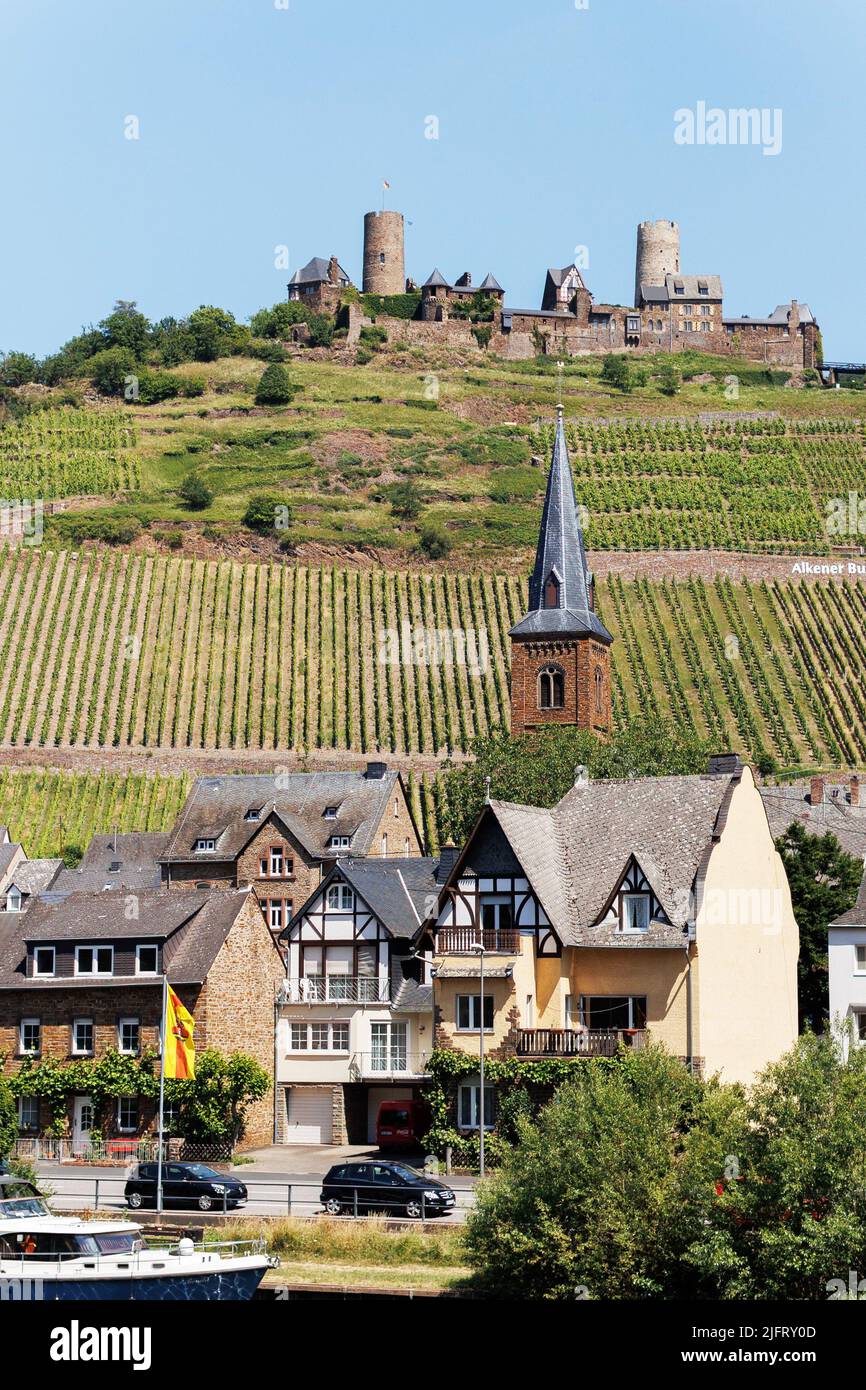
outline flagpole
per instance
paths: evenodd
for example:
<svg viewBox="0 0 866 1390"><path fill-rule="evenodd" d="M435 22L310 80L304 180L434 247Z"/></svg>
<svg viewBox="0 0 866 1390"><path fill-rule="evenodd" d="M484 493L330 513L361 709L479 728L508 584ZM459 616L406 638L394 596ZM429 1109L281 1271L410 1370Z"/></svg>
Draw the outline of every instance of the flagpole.
<svg viewBox="0 0 866 1390"><path fill-rule="evenodd" d="M161 1024L160 1022L161 1055L158 1126L158 1150L157 1173L156 1210L158 1215L162 1213L163 1203L163 1187L162 1183L164 1128L164 1103L166 1048L167 986L167 976L164 972L163 979Z"/></svg>

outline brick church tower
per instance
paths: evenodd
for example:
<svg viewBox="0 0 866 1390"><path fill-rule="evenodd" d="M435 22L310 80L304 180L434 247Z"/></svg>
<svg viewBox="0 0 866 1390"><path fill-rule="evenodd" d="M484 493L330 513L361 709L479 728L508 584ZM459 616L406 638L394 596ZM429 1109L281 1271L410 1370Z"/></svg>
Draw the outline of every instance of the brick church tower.
<svg viewBox="0 0 866 1390"><path fill-rule="evenodd" d="M614 640L594 611L593 575L588 569L564 430L562 405L557 406L556 434L534 567L529 583L528 613L511 630L511 733L517 735L548 725L574 726L604 735L611 729L610 645Z"/></svg>

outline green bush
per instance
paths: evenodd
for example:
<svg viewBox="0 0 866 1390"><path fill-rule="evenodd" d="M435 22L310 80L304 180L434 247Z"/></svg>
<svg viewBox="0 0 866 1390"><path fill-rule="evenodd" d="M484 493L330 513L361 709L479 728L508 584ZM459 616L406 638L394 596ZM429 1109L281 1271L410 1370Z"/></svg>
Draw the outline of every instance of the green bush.
<svg viewBox="0 0 866 1390"><path fill-rule="evenodd" d="M621 355L609 354L604 357L601 380L626 394L631 393L634 383L631 365L626 357Z"/></svg>
<svg viewBox="0 0 866 1390"><path fill-rule="evenodd" d="M265 338L255 339L249 345L249 354L256 359L270 362L283 363L289 360L290 356L280 342Z"/></svg>
<svg viewBox="0 0 866 1390"><path fill-rule="evenodd" d="M295 389L284 366L279 363L273 363L264 370L257 387L255 398L257 404L266 404L277 405L289 403L293 398Z"/></svg>
<svg viewBox="0 0 866 1390"><path fill-rule="evenodd" d="M35 358L24 352L13 351L0 356L0 386L15 387L37 380L38 364Z"/></svg>
<svg viewBox="0 0 866 1390"><path fill-rule="evenodd" d="M379 325L371 325L360 328L359 341L373 351L377 351L381 349L387 341L388 337L387 330L383 327Z"/></svg>
<svg viewBox="0 0 866 1390"><path fill-rule="evenodd" d="M332 342L335 326L333 318L322 314L310 315L308 322L309 335L307 341L309 347L330 347Z"/></svg>
<svg viewBox="0 0 866 1390"><path fill-rule="evenodd" d="M149 405L168 399L175 398L182 394L183 383L181 379L167 372L154 372L142 369L138 374L138 402L144 405Z"/></svg>
<svg viewBox="0 0 866 1390"><path fill-rule="evenodd" d="M283 497L272 494L268 495L258 495L250 498L243 519L243 524L250 529L264 535L286 530L291 523L292 515L291 508Z"/></svg>
<svg viewBox="0 0 866 1390"><path fill-rule="evenodd" d="M135 540L142 530L141 522L135 517L119 517L79 514L67 514L58 516L52 519L53 529L77 546L89 540L94 540L113 545L125 545Z"/></svg>
<svg viewBox="0 0 866 1390"><path fill-rule="evenodd" d="M419 540L420 547L430 559L442 559L448 555L452 547L452 543L450 535L441 523L429 521L421 529Z"/></svg>
<svg viewBox="0 0 866 1390"><path fill-rule="evenodd" d="M86 361L84 368L85 374L91 378L97 390L102 394L112 396L122 396L133 384L126 379L137 377L135 356L128 348L112 347L97 353Z"/></svg>
<svg viewBox="0 0 866 1390"><path fill-rule="evenodd" d="M420 515L426 500L426 495L411 478L401 482L388 484L380 490L379 496L388 502L394 515L406 520L414 520Z"/></svg>
<svg viewBox="0 0 866 1390"><path fill-rule="evenodd" d="M275 304L272 308L259 310L250 320L253 337L273 339L290 337L291 328L299 323L308 322L311 316L310 310L300 301L286 301Z"/></svg>
<svg viewBox="0 0 866 1390"><path fill-rule="evenodd" d="M192 510L204 510L212 505L214 494L204 481L197 474L190 474L183 481L178 489L179 495L186 506Z"/></svg>
<svg viewBox="0 0 866 1390"><path fill-rule="evenodd" d="M188 377L182 379L182 395L187 398L194 398L202 396L205 392L207 384L205 378L199 377Z"/></svg>
<svg viewBox="0 0 866 1390"><path fill-rule="evenodd" d="M355 359L356 365L365 365L372 360L373 354L370 348L362 345L357 348Z"/></svg>
<svg viewBox="0 0 866 1390"><path fill-rule="evenodd" d="M381 314L385 316L409 320L417 317L419 311L421 299L420 291L413 291L402 294L392 295L363 294L359 296L360 302L366 314L371 317Z"/></svg>

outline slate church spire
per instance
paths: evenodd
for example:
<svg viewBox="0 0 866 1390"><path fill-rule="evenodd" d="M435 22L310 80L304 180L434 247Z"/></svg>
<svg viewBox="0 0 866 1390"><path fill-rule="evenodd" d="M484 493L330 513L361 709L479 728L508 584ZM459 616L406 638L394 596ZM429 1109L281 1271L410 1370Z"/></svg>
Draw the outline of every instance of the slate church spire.
<svg viewBox="0 0 866 1390"><path fill-rule="evenodd" d="M594 580L587 563L581 523L566 442L562 404L558 405L553 449L534 567L529 581L528 612L512 629L512 733L546 724L566 724L608 733L611 722L609 659L612 636L594 610Z"/></svg>

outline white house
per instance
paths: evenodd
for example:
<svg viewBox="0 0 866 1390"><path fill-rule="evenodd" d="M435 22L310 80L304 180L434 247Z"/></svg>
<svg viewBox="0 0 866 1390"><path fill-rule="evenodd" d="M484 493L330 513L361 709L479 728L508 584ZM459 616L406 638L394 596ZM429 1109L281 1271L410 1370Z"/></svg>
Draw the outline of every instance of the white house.
<svg viewBox="0 0 866 1390"><path fill-rule="evenodd" d="M866 885L862 885L855 906L831 923L829 929L828 953L829 971L829 1011L831 1024L836 1032L844 1036L847 1049L847 1025L852 1028L854 1041L866 1045Z"/></svg>

